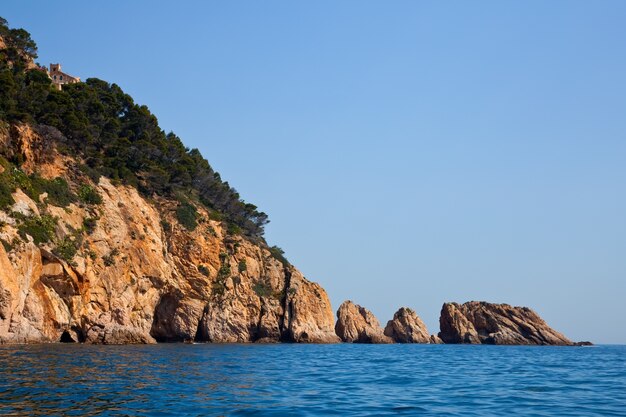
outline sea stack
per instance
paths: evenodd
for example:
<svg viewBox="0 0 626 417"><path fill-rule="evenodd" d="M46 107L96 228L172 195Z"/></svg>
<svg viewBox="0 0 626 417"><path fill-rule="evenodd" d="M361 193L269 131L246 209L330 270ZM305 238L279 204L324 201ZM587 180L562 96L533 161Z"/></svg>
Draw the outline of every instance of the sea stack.
<svg viewBox="0 0 626 417"><path fill-rule="evenodd" d="M391 338L397 343L430 343L430 336L426 327L426 326L416 313L411 308L401 307L394 315L393 319L388 322L383 333L387 336Z"/></svg>
<svg viewBox="0 0 626 417"><path fill-rule="evenodd" d="M335 327L336 334L342 341L350 343L374 343L378 344L385 343L393 343L392 339L384 334L379 322L373 314L365 308L350 301L345 301L339 308L337 312L337 321Z"/></svg>
<svg viewBox="0 0 626 417"><path fill-rule="evenodd" d="M461 305L457 303L444 303L441 311L439 336L444 343L453 344L465 343L470 344L523 345L573 345L571 341L560 333L549 327L543 319L532 310L526 307L513 307L507 304L496 304L472 301Z"/></svg>

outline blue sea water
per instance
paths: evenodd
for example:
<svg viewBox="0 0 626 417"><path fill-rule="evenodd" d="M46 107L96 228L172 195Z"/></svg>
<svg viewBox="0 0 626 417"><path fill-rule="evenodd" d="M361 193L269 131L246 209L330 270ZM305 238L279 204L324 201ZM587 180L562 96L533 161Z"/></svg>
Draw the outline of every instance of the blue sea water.
<svg viewBox="0 0 626 417"><path fill-rule="evenodd" d="M426 415L478 416L491 415L566 416L626 416L626 346L568 347L457 346L453 345L251 345L167 344L151 346L50 345L0 346L0 415L38 416L43 415L94 416L195 416L204 415L313 416Z"/></svg>

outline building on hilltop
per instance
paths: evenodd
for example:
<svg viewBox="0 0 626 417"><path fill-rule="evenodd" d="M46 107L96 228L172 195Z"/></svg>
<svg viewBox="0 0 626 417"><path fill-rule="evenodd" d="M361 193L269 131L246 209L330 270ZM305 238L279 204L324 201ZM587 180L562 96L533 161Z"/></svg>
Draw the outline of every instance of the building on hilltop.
<svg viewBox="0 0 626 417"><path fill-rule="evenodd" d="M58 64L50 64L50 69L48 74L51 79L53 84L60 90L64 84L71 84L80 82L80 78L68 74L61 71L61 64L57 63Z"/></svg>

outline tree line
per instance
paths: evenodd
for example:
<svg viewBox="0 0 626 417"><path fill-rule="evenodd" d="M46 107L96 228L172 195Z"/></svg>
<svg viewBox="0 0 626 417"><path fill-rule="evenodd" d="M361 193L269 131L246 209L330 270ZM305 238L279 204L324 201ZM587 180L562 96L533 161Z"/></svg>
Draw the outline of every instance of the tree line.
<svg viewBox="0 0 626 417"><path fill-rule="evenodd" d="M38 69L28 69L29 65L37 56L37 46L25 29L10 29L5 19L0 18L0 34L6 46L0 50L0 119L9 122L23 122L32 124L50 140L54 140L61 151L76 157L81 163L81 169L95 179L102 175L136 187L145 195L158 195L177 199L186 204L189 200L202 204L242 233L251 237L262 237L268 216L252 204L242 200L238 192L221 178L197 149L188 149L174 133L166 133L159 127L157 119L145 105L139 105L118 86L92 77L81 83L64 85L62 90L54 89L46 73Z"/></svg>

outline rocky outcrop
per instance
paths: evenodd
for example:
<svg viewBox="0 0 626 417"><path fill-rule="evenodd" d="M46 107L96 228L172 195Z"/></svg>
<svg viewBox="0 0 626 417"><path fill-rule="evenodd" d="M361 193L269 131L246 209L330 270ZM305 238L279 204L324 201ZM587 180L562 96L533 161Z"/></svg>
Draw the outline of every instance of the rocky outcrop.
<svg viewBox="0 0 626 417"><path fill-rule="evenodd" d="M341 342L334 330L334 318L330 302L323 288L316 283L306 280L298 270L294 270L289 273L284 309L285 314L281 322L282 341L290 342L335 343Z"/></svg>
<svg viewBox="0 0 626 417"><path fill-rule="evenodd" d="M383 334L387 336L397 343L430 343L430 336L427 330L426 326L423 322L411 308L401 307L394 315L393 319L388 321Z"/></svg>
<svg viewBox="0 0 626 417"><path fill-rule="evenodd" d="M563 335L549 327L534 311L525 307L515 307L505 304L496 304L472 301L461 305L454 303L445 303L442 308L440 319L440 330L439 337L446 343L494 344L503 345L572 345L572 342Z"/></svg>
<svg viewBox="0 0 626 417"><path fill-rule="evenodd" d="M368 310L350 301L345 301L339 308L337 312L337 321L335 327L336 334L342 341L350 343L393 343L392 339L384 334L383 330L375 316Z"/></svg>
<svg viewBox="0 0 626 417"><path fill-rule="evenodd" d="M150 199L141 196L135 188L115 184L103 176L96 183L77 170L75 162L50 150L38 132L25 126L4 128L0 134L0 155L21 155L22 168L51 179L59 176L65 179L75 193L85 185L93 187L103 199L101 203L73 202L65 207L54 206L44 194L31 198L19 188L13 194L14 205L0 212L0 342L11 343L60 341L109 344L199 341L219 343L234 342L300 342L327 343L340 341L334 331L334 317L326 292L317 284L309 281L294 267L275 258L264 243L229 233L223 223L213 219L201 205L197 206L197 226L191 230L179 223L176 213L179 203L154 196ZM44 218L53 222L52 236L44 242L35 243L33 227L42 228ZM41 157L42 148L52 157ZM26 221L35 226L25 229Z"/></svg>

